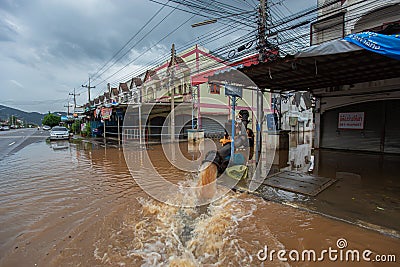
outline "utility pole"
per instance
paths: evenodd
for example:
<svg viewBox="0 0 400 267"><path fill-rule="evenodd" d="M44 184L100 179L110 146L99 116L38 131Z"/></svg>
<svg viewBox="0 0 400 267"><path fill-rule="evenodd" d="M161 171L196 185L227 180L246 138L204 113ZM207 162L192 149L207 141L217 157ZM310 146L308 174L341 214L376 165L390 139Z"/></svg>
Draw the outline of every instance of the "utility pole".
<svg viewBox="0 0 400 267"><path fill-rule="evenodd" d="M260 0L259 10L258 23L258 42L259 58L259 62L263 62L265 60L266 44L266 38L267 20L266 15L267 17L267 11L266 13L267 7L267 0Z"/></svg>
<svg viewBox="0 0 400 267"><path fill-rule="evenodd" d="M68 100L68 105L64 105L64 107L67 107L67 116L69 116L70 110L70 105Z"/></svg>
<svg viewBox="0 0 400 267"><path fill-rule="evenodd" d="M175 80L174 82L175 76L175 65L176 61L175 48L174 44L172 44L171 53L171 62L170 85L172 85L171 94L171 111L170 115L171 125L171 142L175 142L175 99L174 101L175 95Z"/></svg>
<svg viewBox="0 0 400 267"><path fill-rule="evenodd" d="M262 160L262 137L264 116L263 111L263 95L262 88L257 88L257 108L256 131L256 147L255 151L256 155L256 168L255 177L256 181L260 181ZM258 40L259 62L264 62L266 58L267 40L266 41L267 21L267 0L260 0L258 20ZM254 185L251 183L249 187L253 190Z"/></svg>
<svg viewBox="0 0 400 267"><path fill-rule="evenodd" d="M69 95L73 95L74 101L74 111L76 107L76 96L80 96L80 94L76 94L75 91L75 87L74 89L74 93L69 93Z"/></svg>
<svg viewBox="0 0 400 267"><path fill-rule="evenodd" d="M83 85L81 86L88 89L88 102L89 104L91 99L90 96L90 90L91 88L95 88L95 86L90 86L90 76L89 79L88 85Z"/></svg>

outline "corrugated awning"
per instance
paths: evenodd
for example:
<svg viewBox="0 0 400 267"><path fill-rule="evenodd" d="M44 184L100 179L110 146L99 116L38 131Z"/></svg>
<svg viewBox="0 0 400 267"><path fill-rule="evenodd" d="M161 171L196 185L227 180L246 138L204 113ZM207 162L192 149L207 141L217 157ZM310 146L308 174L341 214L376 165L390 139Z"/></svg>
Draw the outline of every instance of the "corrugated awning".
<svg viewBox="0 0 400 267"><path fill-rule="evenodd" d="M309 48L294 56L288 56L277 60L273 62L262 63L238 69L247 76L260 88L275 91L285 91L289 90L298 91L312 91L316 89L334 87L359 83L400 77L400 61L375 53L368 51L342 40L338 40L318 46ZM209 77L213 80L225 80L235 82L236 76L234 70Z"/></svg>

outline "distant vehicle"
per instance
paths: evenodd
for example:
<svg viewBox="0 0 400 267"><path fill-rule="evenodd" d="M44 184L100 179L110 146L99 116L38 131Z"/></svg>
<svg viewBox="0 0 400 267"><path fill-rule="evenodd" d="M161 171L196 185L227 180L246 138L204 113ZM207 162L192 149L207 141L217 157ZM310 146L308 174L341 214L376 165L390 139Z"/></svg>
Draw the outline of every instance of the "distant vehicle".
<svg viewBox="0 0 400 267"><path fill-rule="evenodd" d="M45 124L42 128L42 129L47 131L52 129L51 128L51 127L46 125Z"/></svg>
<svg viewBox="0 0 400 267"><path fill-rule="evenodd" d="M70 135L69 136L69 131L66 127L56 126L52 128L50 132L50 140L58 140L69 139Z"/></svg>
<svg viewBox="0 0 400 267"><path fill-rule="evenodd" d="M1 130L5 131L10 130L10 127L7 125L3 125L1 129Z"/></svg>

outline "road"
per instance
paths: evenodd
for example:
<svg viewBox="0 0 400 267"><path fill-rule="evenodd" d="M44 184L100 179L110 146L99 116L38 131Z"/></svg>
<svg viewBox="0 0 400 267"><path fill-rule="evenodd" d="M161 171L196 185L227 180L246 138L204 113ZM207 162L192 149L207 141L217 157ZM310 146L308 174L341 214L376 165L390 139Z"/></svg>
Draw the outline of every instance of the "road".
<svg viewBox="0 0 400 267"><path fill-rule="evenodd" d="M0 131L0 160L4 159L4 158L13 153L15 153L21 149L31 144L36 142L45 140L49 135L49 131L37 130L37 128L24 128L22 129L18 129L6 131Z"/></svg>

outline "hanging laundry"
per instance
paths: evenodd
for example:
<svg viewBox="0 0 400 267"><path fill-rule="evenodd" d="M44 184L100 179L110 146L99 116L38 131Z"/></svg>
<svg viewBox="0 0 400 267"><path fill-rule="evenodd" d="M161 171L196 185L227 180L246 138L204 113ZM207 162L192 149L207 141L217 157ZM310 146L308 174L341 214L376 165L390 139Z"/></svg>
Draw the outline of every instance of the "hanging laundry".
<svg viewBox="0 0 400 267"><path fill-rule="evenodd" d="M305 105L307 110L311 108L312 107L311 96L310 92L304 92L302 95Z"/></svg>

